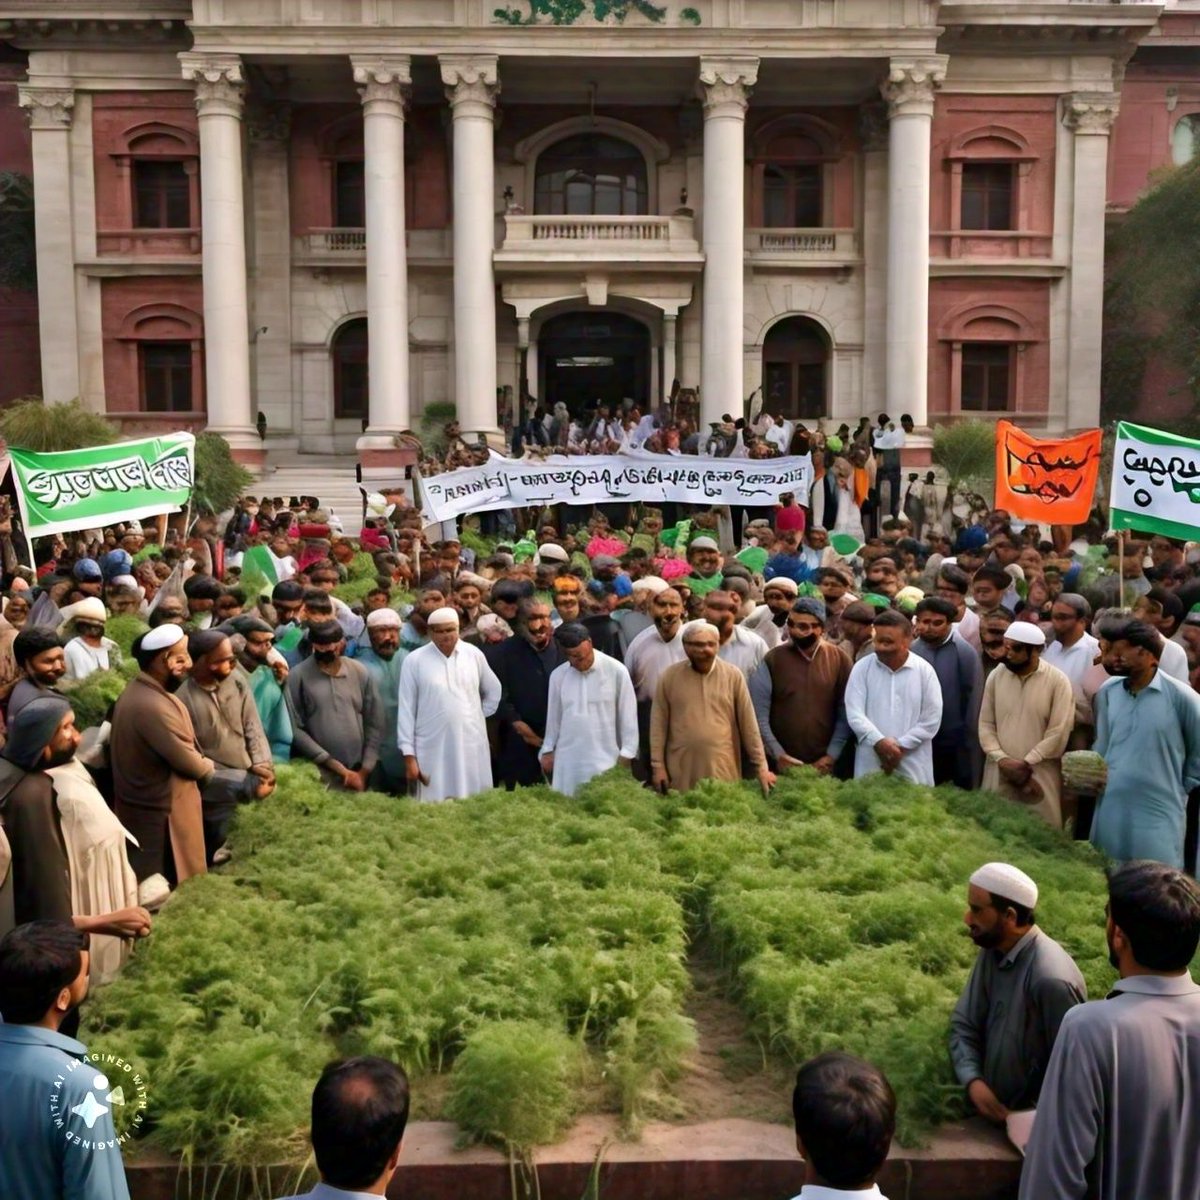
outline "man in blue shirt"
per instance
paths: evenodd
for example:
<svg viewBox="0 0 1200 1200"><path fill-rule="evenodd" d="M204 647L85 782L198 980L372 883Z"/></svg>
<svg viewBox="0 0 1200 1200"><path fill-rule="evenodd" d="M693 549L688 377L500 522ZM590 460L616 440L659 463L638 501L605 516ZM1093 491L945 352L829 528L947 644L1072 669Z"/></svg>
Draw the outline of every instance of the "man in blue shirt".
<svg viewBox="0 0 1200 1200"><path fill-rule="evenodd" d="M62 921L34 921L12 930L0 943L0 1101L0 1194L7 1200L128 1200L129 1194L112 1116L113 1090L100 1068L87 1061L85 1046L59 1032L60 1026L85 998L88 989L89 959L87 936Z"/></svg>

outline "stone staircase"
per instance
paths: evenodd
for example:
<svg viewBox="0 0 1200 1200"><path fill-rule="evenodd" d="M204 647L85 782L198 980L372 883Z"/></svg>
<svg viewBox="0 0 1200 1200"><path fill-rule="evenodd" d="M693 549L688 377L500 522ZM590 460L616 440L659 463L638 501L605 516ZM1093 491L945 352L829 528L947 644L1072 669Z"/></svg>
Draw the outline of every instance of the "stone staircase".
<svg viewBox="0 0 1200 1200"><path fill-rule="evenodd" d="M273 456L255 480L261 495L282 496L286 503L290 496L316 495L325 509L331 509L341 518L346 535L355 536L361 527L362 499L355 473L357 460L353 455L294 454Z"/></svg>

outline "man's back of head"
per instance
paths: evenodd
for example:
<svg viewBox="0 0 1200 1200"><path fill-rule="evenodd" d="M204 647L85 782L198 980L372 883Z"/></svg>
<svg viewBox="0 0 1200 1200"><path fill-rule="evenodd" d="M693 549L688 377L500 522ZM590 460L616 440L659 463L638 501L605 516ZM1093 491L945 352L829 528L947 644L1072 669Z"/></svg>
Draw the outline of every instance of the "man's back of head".
<svg viewBox="0 0 1200 1200"><path fill-rule="evenodd" d="M373 1192L383 1195L396 1166L409 1111L409 1085L402 1068L380 1057L363 1056L336 1061L325 1067L313 1091L311 1114L311 1137L318 1171L324 1184L349 1192Z"/></svg>
<svg viewBox="0 0 1200 1200"><path fill-rule="evenodd" d="M1161 863L1146 861L1132 861L1117 867L1109 876L1108 940L1111 954L1123 977L1136 972L1180 976L1188 967L1200 944L1200 886L1183 872Z"/></svg>
<svg viewBox="0 0 1200 1200"><path fill-rule="evenodd" d="M793 1095L793 1112L798 1148L806 1163L806 1183L849 1191L866 1190L872 1186L888 1154L895 1128L896 1104L894 1093L884 1074L873 1065L843 1052L828 1052L810 1059L799 1068Z"/></svg>

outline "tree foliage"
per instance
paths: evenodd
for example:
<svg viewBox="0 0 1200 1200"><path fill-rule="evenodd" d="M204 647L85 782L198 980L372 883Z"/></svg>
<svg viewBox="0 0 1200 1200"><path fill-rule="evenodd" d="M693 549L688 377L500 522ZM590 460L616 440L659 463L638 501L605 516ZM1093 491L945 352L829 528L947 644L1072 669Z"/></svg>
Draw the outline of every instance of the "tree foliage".
<svg viewBox="0 0 1200 1200"><path fill-rule="evenodd" d="M102 415L86 409L78 399L58 404L46 404L40 397L30 396L17 400L0 412L0 434L8 445L36 452L50 452L75 450L91 446L111 444L121 438L120 430Z"/></svg>
<svg viewBox="0 0 1200 1200"><path fill-rule="evenodd" d="M198 513L216 514L230 509L254 482L255 477L233 460L228 443L218 434L204 432L197 436L195 451L195 482L193 494L193 506Z"/></svg>
<svg viewBox="0 0 1200 1200"><path fill-rule="evenodd" d="M0 171L0 287L32 291L36 286L36 256L33 182L28 176L12 171Z"/></svg>
<svg viewBox="0 0 1200 1200"><path fill-rule="evenodd" d="M993 421L967 420L935 427L932 454L932 461L943 468L949 476L951 488L968 489L987 498L993 493L995 478L995 450L996 428Z"/></svg>
<svg viewBox="0 0 1200 1200"><path fill-rule="evenodd" d="M1184 373L1194 403L1200 399L1200 164L1200 157L1186 165L1165 171L1117 225L1109 240L1103 394L1107 419L1126 416L1138 398L1146 363L1151 356L1160 356Z"/></svg>

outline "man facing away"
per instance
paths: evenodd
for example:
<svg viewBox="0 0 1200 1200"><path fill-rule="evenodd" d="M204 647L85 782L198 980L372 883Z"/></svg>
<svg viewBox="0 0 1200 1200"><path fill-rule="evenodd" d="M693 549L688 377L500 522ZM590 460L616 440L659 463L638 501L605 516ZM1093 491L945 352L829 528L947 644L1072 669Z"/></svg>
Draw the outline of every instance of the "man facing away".
<svg viewBox="0 0 1200 1200"><path fill-rule="evenodd" d="M492 787L490 755L485 720L498 710L502 688L481 650L460 640L458 611L444 606L429 615L427 625L431 641L410 654L401 673L397 741L405 760L407 781L422 801L436 801L467 796Z"/></svg>
<svg viewBox="0 0 1200 1200"><path fill-rule="evenodd" d="M911 653L912 627L909 619L897 612L887 609L876 617L874 627L874 654L856 661L849 677L845 699L847 720L857 740L854 773L855 779L880 770L887 774L896 773L916 783L934 785L932 743L942 719L942 698L937 676L930 664Z"/></svg>
<svg viewBox="0 0 1200 1200"><path fill-rule="evenodd" d="M313 1092L311 1108L311 1139L320 1182L309 1193L288 1200L352 1200L356 1197L384 1196L397 1167L409 1111L410 1098L408 1080L402 1068L381 1058L366 1056L336 1061L325 1067Z"/></svg>
<svg viewBox="0 0 1200 1200"><path fill-rule="evenodd" d="M994 862L982 866L970 876L964 921L979 953L951 1018L950 1053L955 1072L976 1112L993 1123L1003 1123L1010 1111L1035 1107L1050 1055L1065 1013L1086 999L1086 985L1078 968L1066 951L1036 926L1037 885L1026 873L1009 864Z"/></svg>
<svg viewBox="0 0 1200 1200"><path fill-rule="evenodd" d="M88 994L90 967L87 936L64 921L42 920L19 926L0 940L0 1194L7 1200L128 1200L129 1194L112 1117L108 1080L87 1058L86 1046L59 1031Z"/></svg>
<svg viewBox="0 0 1200 1200"><path fill-rule="evenodd" d="M637 723L636 700L630 676L622 664L595 649L583 624L566 623L554 633L567 661L550 674L545 738L541 750L541 765L556 790L572 796L584 782L618 764L630 765L637 754Z"/></svg>
<svg viewBox="0 0 1200 1200"><path fill-rule="evenodd" d="M827 1052L805 1062L798 1070L792 1103L797 1148L805 1163L805 1183L795 1200L885 1200L875 1181L885 1163L895 1129L896 1101L892 1088L883 1073L873 1065L843 1052Z"/></svg>
<svg viewBox="0 0 1200 1200"><path fill-rule="evenodd" d="M1049 1063L1022 1174L1019 1200L1195 1200L1200 1179L1200 990L1187 971L1200 941L1200 887L1180 870L1158 863L1134 862L1111 873L1105 930L1110 957L1121 978L1107 998L1076 1007L1064 1017Z"/></svg>

